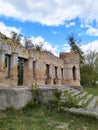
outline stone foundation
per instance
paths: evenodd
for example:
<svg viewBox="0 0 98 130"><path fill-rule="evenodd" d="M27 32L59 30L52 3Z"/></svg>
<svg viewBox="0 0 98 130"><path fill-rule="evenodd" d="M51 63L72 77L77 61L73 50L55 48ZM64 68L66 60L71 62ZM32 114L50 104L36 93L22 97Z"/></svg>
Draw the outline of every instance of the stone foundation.
<svg viewBox="0 0 98 130"><path fill-rule="evenodd" d="M0 110L6 110L8 108L13 108L17 110L22 108L26 106L29 102L33 100L33 96L31 90L31 88L29 87L24 86L22 87L13 87L15 88L10 87L8 88L4 87L0 87ZM54 97L54 92L58 89L62 90L66 89L68 90L72 89L72 88L68 86L69 87L67 87L63 85L59 86L60 85L40 85L38 89L37 99L40 103L44 104L48 104L49 100ZM78 88L79 90L80 85Z"/></svg>
<svg viewBox="0 0 98 130"><path fill-rule="evenodd" d="M6 88L2 87L4 88L0 88L0 110L6 110L8 108L20 109L26 106L32 99L32 94L30 88L26 87L22 88L24 87L20 88L18 87L10 88Z"/></svg>

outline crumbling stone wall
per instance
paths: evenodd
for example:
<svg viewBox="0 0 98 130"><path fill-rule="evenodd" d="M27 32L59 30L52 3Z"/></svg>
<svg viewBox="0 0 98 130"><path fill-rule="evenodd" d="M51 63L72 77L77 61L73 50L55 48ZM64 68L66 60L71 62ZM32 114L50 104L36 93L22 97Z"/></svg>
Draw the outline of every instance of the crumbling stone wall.
<svg viewBox="0 0 98 130"><path fill-rule="evenodd" d="M60 53L60 59L61 57L64 61L64 63L65 67L64 67L66 71L66 76L64 80L64 84L74 86L80 86L80 77L79 62L79 54L77 53L72 52L68 53Z"/></svg>
<svg viewBox="0 0 98 130"><path fill-rule="evenodd" d="M61 85L61 84L65 85L74 86L80 86L80 80L79 61L79 55L76 53L60 53L60 56L58 57L54 56L51 52L47 51L39 51L35 49L25 49L22 45L13 43L13 41L4 35L0 33L0 86L8 87L13 86L17 86L18 84L19 77L18 66L18 60L19 58L24 59L23 66L23 76L22 74L23 81L22 85L30 86L35 83L39 84L40 85L48 84L53 85L53 84L57 85ZM5 59L6 55L9 57L10 57L8 62L6 63L10 65L5 66ZM9 76L8 77L6 76L7 72L9 72Z"/></svg>

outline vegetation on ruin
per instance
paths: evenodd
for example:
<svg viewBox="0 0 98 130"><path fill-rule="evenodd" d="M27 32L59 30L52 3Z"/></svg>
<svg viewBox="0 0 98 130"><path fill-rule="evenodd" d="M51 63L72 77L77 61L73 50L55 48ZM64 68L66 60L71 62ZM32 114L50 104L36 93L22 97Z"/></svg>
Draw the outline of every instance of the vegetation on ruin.
<svg viewBox="0 0 98 130"><path fill-rule="evenodd" d="M73 52L75 52L79 53L80 57L80 69L81 83L84 87L85 85L88 86L96 87L97 86L98 78L98 52L93 51L89 50L88 51L84 53L81 49L80 46L81 40L79 40L79 38L73 34L70 34L67 38L69 44L71 49L69 49Z"/></svg>
<svg viewBox="0 0 98 130"><path fill-rule="evenodd" d="M20 44L21 43L21 39L22 35L19 33L17 33L13 31L11 33L11 38L14 43L16 43Z"/></svg>
<svg viewBox="0 0 98 130"><path fill-rule="evenodd" d="M98 84L96 87L92 87L88 86L90 87L86 86L83 87L84 91L86 91L90 94L95 94L93 95L98 96Z"/></svg>
<svg viewBox="0 0 98 130"><path fill-rule="evenodd" d="M16 111L12 109L7 109L9 110L0 112L0 130L62 130L60 129L69 130L97 130L98 128L98 120L80 115L77 115L71 114L67 112L59 112L52 110L47 109L45 106L37 105L31 109L31 107L27 107L22 110Z"/></svg>
<svg viewBox="0 0 98 130"><path fill-rule="evenodd" d="M26 49L30 49L34 48L34 44L33 44L31 39L29 38L24 38L24 45Z"/></svg>
<svg viewBox="0 0 98 130"><path fill-rule="evenodd" d="M30 39L32 38L29 38L23 37L23 35L19 33L12 31L11 34L11 38L14 44L18 44L17 43L22 45L23 46L27 49L36 49L38 51L43 51L44 50L43 47L43 42L38 43L40 44L36 44ZM24 45L20 42L22 42L23 39Z"/></svg>
<svg viewBox="0 0 98 130"><path fill-rule="evenodd" d="M80 46L81 40L74 34L69 34L67 38L68 43L70 47L70 51L73 52L79 53L80 59L80 64L83 64L84 62L84 55L83 57L84 52L81 50Z"/></svg>
<svg viewBox="0 0 98 130"><path fill-rule="evenodd" d="M60 106L63 107L69 107L67 108L76 107L77 109L78 106L79 98L76 98L74 95L73 97L71 93L67 91L63 91L63 99L65 96L65 102L60 101ZM82 107L82 106L81 105L81 107Z"/></svg>
<svg viewBox="0 0 98 130"><path fill-rule="evenodd" d="M72 94L67 91L66 90L62 92L63 91L57 90L56 90L54 94L54 98L51 98L48 104L48 106L50 109L54 109L58 111L61 111L62 109L62 107L69 108L74 107L78 107L78 105L77 105L79 101L79 98L74 97L76 96L72 96Z"/></svg>

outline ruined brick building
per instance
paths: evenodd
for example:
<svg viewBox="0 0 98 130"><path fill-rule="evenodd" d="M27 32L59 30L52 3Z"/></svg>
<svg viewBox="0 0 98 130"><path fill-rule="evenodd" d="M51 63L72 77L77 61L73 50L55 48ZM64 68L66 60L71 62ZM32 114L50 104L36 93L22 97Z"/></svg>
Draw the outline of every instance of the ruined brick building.
<svg viewBox="0 0 98 130"><path fill-rule="evenodd" d="M39 51L35 49L28 49L24 48L21 44L14 44L12 40L1 33L0 34L0 86L8 87L13 86L24 85L22 86L28 85L26 86L31 86L31 84L36 83L41 85L46 84L55 85L59 85L64 84L62 85L76 86L80 86L80 79L79 60L79 55L76 53L70 52L72 53L60 53L59 57L57 57L50 52L48 51Z"/></svg>

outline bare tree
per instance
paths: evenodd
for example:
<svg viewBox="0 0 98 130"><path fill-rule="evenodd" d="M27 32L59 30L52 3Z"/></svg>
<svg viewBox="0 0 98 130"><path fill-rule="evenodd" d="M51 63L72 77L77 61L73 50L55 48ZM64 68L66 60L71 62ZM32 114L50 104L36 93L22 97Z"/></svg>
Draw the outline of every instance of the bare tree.
<svg viewBox="0 0 98 130"><path fill-rule="evenodd" d="M98 53L94 51L89 50L85 56L85 63L90 65L94 65L96 62L98 57Z"/></svg>
<svg viewBox="0 0 98 130"><path fill-rule="evenodd" d="M13 31L11 33L11 39L12 39L14 43L19 43L20 45L22 35L19 33L19 34Z"/></svg>
<svg viewBox="0 0 98 130"><path fill-rule="evenodd" d="M35 45L36 50L41 51L43 50L43 42L39 42L41 43Z"/></svg>
<svg viewBox="0 0 98 130"><path fill-rule="evenodd" d="M97 80L98 82L98 53L94 51L90 51L89 49L89 52L85 54L84 58L85 56L85 61L83 65L82 65L80 69L81 71L81 81L82 85L86 85L87 83L87 85L94 86L95 88L96 84Z"/></svg>
<svg viewBox="0 0 98 130"><path fill-rule="evenodd" d="M24 38L25 47L26 49L30 49L34 48L34 44L31 42L33 41L28 38Z"/></svg>

